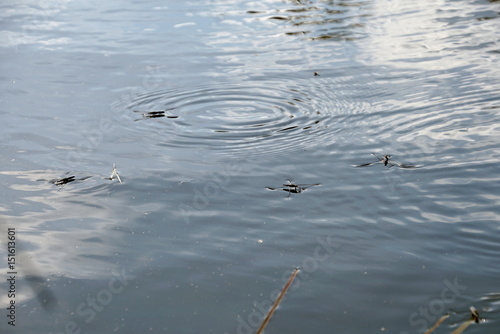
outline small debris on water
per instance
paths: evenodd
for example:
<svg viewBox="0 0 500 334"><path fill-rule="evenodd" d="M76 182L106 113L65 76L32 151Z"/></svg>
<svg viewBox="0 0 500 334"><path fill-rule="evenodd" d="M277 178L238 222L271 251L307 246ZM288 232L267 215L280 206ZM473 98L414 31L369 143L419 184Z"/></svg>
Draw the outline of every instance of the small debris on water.
<svg viewBox="0 0 500 334"><path fill-rule="evenodd" d="M116 169L116 165L114 164L113 163L113 168L111 174L109 178L110 180L114 180L115 175L121 185L123 183Z"/></svg>

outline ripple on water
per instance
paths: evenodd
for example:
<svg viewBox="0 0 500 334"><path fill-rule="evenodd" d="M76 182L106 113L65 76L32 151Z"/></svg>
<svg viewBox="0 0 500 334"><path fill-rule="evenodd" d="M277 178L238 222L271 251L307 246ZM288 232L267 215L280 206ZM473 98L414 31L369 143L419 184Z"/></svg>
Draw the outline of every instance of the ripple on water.
<svg viewBox="0 0 500 334"><path fill-rule="evenodd" d="M254 10L248 10L247 13L262 21L281 22L287 25L285 35L295 35L302 36L309 40L352 41L364 38L366 34L362 30L366 26L362 19L370 14L364 10L371 4L367 1L348 2L344 1L323 1L319 2L307 1L285 1L279 6L274 6L268 9Z"/></svg>
<svg viewBox="0 0 500 334"><path fill-rule="evenodd" d="M340 122L347 114L354 113L362 107L354 105L345 98L341 98L342 90L336 89L335 85L322 83L318 80L303 80L287 84L276 81L267 81L236 84L213 83L194 87L152 91L139 96L127 106L131 114L135 111L139 122L134 122L134 127L156 144L162 146L188 148L192 147L219 150L227 154L249 150L256 151L266 154L294 150L298 147L311 147L320 143L329 143L335 140L335 134L342 129L344 122ZM141 112L156 110L168 110L165 114L179 116L175 119L163 117L159 118L141 118Z"/></svg>

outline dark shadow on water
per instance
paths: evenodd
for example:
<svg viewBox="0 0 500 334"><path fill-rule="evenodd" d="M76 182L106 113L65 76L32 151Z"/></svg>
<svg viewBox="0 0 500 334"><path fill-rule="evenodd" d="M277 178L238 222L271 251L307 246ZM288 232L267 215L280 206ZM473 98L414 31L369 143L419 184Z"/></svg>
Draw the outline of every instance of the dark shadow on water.
<svg viewBox="0 0 500 334"><path fill-rule="evenodd" d="M40 303L43 309L47 311L53 311L56 309L58 302L56 297L52 290L47 285L46 280L40 273L36 265L19 247L20 242L19 241L18 234L15 234L15 239L9 241L16 243L15 250L16 250L15 257L15 265L9 269L15 273L16 279L19 279L19 274L24 272L26 281L36 296L36 298ZM0 227L2 231L6 231L9 228L14 226L10 225L4 217L0 216ZM2 233L2 247L7 247L6 233Z"/></svg>
<svg viewBox="0 0 500 334"><path fill-rule="evenodd" d="M39 302L43 309L51 312L56 310L58 304L58 300L52 290L47 286L46 279L41 276L30 275L25 278L31 288L35 292L36 298ZM32 266L31 271L34 271L34 268Z"/></svg>

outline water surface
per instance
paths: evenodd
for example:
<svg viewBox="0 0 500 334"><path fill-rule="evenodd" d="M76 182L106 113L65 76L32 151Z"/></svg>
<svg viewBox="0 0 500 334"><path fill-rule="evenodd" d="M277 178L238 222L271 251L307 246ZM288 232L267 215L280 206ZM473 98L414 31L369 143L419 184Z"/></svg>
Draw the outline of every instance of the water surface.
<svg viewBox="0 0 500 334"><path fill-rule="evenodd" d="M16 227L19 248L18 305L16 330L1 320L2 332L63 333L78 328L83 333L253 333L295 266L303 268L269 325L265 333L422 333L447 311L451 317L434 333L449 333L469 316L469 306L474 305L486 321L469 327L466 333L496 333L499 324L498 255L500 250L498 177L500 89L498 27L498 1L427 1L416 3L397 1L266 1L254 2L226 1L105 3L70 1L2 5L2 21L1 140L2 228ZM377 164L359 169L353 166L377 160L371 153L421 167L406 169ZM288 182L320 185L298 193L266 190ZM165 114L179 118L146 118L142 113L168 109ZM58 186L51 182L70 176L87 179ZM123 182L109 178L114 163ZM7 306L7 283L2 284L1 302Z"/></svg>

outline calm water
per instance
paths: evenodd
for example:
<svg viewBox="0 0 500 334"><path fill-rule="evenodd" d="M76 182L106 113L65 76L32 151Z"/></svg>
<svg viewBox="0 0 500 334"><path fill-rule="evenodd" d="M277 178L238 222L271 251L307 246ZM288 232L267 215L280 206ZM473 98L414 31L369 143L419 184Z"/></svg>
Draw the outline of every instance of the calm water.
<svg viewBox="0 0 500 334"><path fill-rule="evenodd" d="M435 333L452 333L469 315L469 306L475 306L486 322L471 325L465 333L497 333L500 326L500 197L499 188L500 130L500 82L499 1L458 1L267 1L251 2L231 0L125 2L27 1L1 5L1 169L1 277L2 333L254 333L274 298L296 266L303 268L267 328L265 333L422 333L447 312L450 316ZM8 227L16 229L16 328L8 325L7 246ZM298 193L267 190L288 182L320 185ZM420 168L405 168L377 163L360 169L353 166L378 160L371 153ZM148 118L141 114L165 109L168 117ZM53 182L71 176L81 180L58 186ZM108 179L115 163L122 182Z"/></svg>

